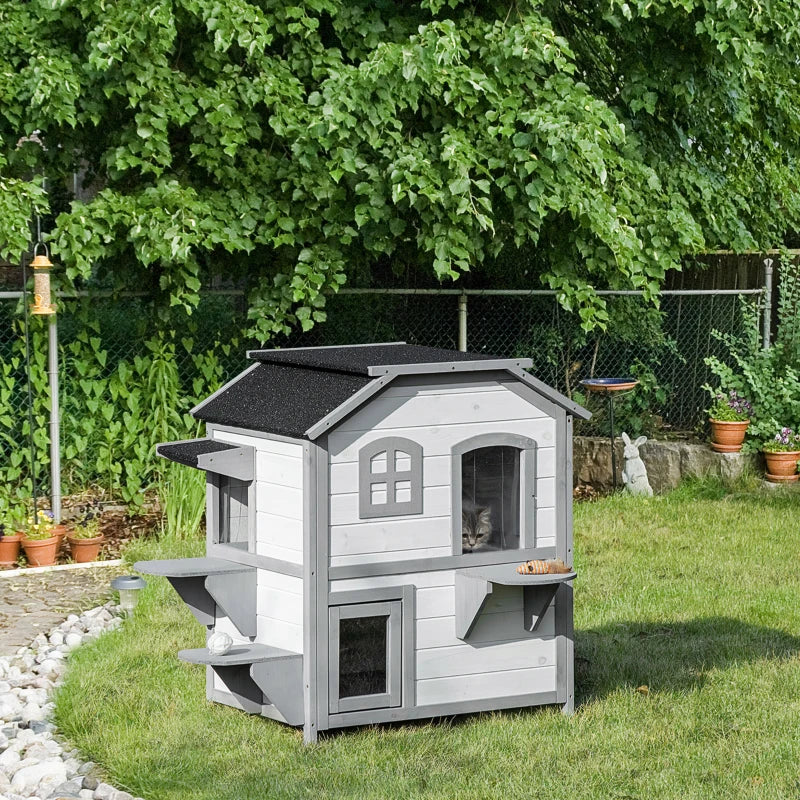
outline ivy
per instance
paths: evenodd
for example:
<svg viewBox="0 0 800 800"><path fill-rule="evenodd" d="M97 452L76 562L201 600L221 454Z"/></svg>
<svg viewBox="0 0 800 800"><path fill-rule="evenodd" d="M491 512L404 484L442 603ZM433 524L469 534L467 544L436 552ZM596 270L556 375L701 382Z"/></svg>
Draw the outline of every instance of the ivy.
<svg viewBox="0 0 800 800"><path fill-rule="evenodd" d="M636 0L581 3L551 0L494 4L436 0L400 4L314 0L288 5L266 0L31 0L0 7L0 240L7 255L24 249L30 208L53 213L52 244L71 282L97 281L117 288L151 286L166 303L193 310L202 286L221 276L249 286L253 332L262 339L324 320L325 299L351 277L385 261L414 266L440 281L456 280L516 248L534 249L540 283L557 290L564 307L577 310L587 331L608 324L608 312L595 287L640 289L654 299L664 274L686 254L722 247L738 250L778 246L800 221L800 202L795 186L800 109L796 59L800 22L792 0L756 5L712 0ZM44 195L41 176L58 186L77 170L91 190L83 200ZM18 141L38 130L45 147Z"/></svg>

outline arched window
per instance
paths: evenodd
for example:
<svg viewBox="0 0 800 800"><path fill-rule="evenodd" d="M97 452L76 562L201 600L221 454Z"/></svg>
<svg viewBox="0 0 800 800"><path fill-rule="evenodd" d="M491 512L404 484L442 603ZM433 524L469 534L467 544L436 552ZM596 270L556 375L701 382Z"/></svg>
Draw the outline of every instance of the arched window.
<svg viewBox="0 0 800 800"><path fill-rule="evenodd" d="M402 437L387 437L367 444L359 451L359 518L369 518L422 513L422 447L418 444Z"/></svg>
<svg viewBox="0 0 800 800"><path fill-rule="evenodd" d="M535 538L535 485L536 443L531 439L511 434L484 434L457 444L452 450L453 514L453 552L458 555L502 550L519 549L532 546Z"/></svg>

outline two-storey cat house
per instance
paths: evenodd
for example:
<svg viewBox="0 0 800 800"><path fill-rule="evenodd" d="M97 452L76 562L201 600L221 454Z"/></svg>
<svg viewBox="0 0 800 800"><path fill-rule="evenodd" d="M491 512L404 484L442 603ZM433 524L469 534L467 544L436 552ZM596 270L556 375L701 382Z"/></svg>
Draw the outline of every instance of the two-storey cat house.
<svg viewBox="0 0 800 800"><path fill-rule="evenodd" d="M531 362L401 344L378 345L250 352L254 365L192 410L207 425L207 438L158 445L159 455L207 472L207 558L137 563L138 570L167 577L203 625L232 635L235 646L221 657L205 649L181 651L181 659L207 665L208 698L304 728L305 741L314 741L319 731L361 724L546 704L573 707L572 574L520 576L515 567L525 560L558 557L572 564L572 421L589 413L523 371Z"/></svg>

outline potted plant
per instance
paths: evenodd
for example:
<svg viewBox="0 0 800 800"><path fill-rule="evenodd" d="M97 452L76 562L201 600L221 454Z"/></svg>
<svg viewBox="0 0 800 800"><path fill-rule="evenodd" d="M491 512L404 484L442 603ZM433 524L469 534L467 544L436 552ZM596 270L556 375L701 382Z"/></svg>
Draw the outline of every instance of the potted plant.
<svg viewBox="0 0 800 800"><path fill-rule="evenodd" d="M717 452L731 453L740 451L743 443L753 409L750 402L735 390L731 389L727 395L719 390L713 393L714 403L708 411L710 419L712 433L711 448Z"/></svg>
<svg viewBox="0 0 800 800"><path fill-rule="evenodd" d="M105 539L99 528L100 518L96 513L90 510L86 512L74 528L67 536L73 560L78 563L84 563L96 560Z"/></svg>
<svg viewBox="0 0 800 800"><path fill-rule="evenodd" d="M766 480L776 483L789 482L796 482L800 477L797 473L797 467L800 460L800 433L795 433L791 428L783 427L779 433L762 445L762 450L766 459L767 467Z"/></svg>
<svg viewBox="0 0 800 800"><path fill-rule="evenodd" d="M12 566L16 565L20 550L20 543L22 538L22 534L14 529L10 521L0 522L0 567Z"/></svg>
<svg viewBox="0 0 800 800"><path fill-rule="evenodd" d="M39 509L35 517L28 517L27 525L22 538L21 544L30 565L35 566L49 566L55 564L60 540L53 532L54 520L52 512Z"/></svg>

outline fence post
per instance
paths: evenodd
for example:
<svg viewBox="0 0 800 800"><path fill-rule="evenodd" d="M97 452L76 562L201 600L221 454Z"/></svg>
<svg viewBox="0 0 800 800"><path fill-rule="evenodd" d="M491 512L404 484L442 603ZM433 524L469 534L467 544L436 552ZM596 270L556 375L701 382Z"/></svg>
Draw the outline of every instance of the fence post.
<svg viewBox="0 0 800 800"><path fill-rule="evenodd" d="M59 396L58 349L57 314L51 314L48 319L48 372L51 401L49 426L50 440L51 505L52 512L57 525L61 520L60 442L60 419Z"/></svg>
<svg viewBox="0 0 800 800"><path fill-rule="evenodd" d="M458 343L458 350L462 352L467 352L467 315L468 311L467 300L467 295L465 291L459 295L458 302L458 320L459 324Z"/></svg>
<svg viewBox="0 0 800 800"><path fill-rule="evenodd" d="M773 290L772 286L773 278L773 259L767 257L764 261L764 306L762 322L763 326L762 331L762 346L764 350L769 349L771 342L771 328L772 298Z"/></svg>

